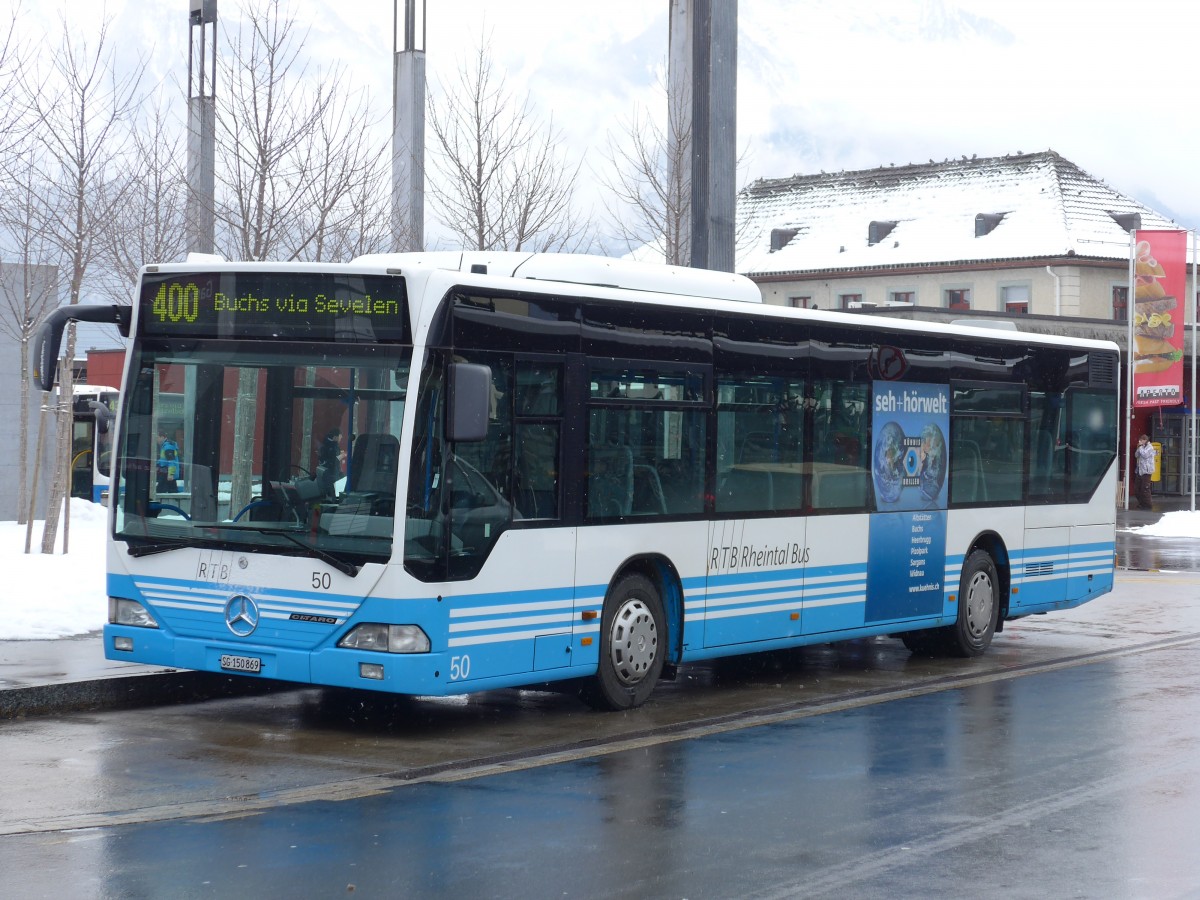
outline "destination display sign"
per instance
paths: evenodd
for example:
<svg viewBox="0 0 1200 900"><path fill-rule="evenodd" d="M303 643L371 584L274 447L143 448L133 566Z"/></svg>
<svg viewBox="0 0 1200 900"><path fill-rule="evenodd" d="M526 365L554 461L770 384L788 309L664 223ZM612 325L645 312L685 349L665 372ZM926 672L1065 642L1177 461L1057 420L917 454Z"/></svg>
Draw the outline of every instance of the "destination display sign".
<svg viewBox="0 0 1200 900"><path fill-rule="evenodd" d="M395 276L316 272L247 271L199 272L148 273L143 276L139 313L139 330L149 335L221 338L246 338L351 342L410 342L404 279Z"/></svg>

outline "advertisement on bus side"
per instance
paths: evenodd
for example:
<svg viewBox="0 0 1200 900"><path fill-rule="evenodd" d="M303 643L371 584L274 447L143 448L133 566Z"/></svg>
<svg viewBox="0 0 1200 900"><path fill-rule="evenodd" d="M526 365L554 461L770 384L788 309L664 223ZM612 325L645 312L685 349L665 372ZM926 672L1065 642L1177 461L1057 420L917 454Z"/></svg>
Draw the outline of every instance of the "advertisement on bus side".
<svg viewBox="0 0 1200 900"><path fill-rule="evenodd" d="M947 385L875 382L872 390L872 471L877 511L870 520L866 622L884 621L936 614L942 609L944 586L948 458L949 392Z"/></svg>

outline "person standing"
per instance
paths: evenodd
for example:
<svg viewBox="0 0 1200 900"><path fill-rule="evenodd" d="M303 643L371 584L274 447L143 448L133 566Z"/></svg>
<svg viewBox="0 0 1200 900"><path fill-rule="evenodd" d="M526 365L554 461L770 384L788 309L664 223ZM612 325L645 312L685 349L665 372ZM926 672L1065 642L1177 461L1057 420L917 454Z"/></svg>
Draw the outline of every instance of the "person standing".
<svg viewBox="0 0 1200 900"><path fill-rule="evenodd" d="M1136 469L1136 497L1139 507L1147 510L1152 508L1151 483L1157 459L1157 451L1145 433L1139 437L1135 451Z"/></svg>
<svg viewBox="0 0 1200 900"><path fill-rule="evenodd" d="M177 442L166 437L164 433L159 431L159 452L156 467L156 490L160 493L176 493L179 489L178 480L180 463L178 446Z"/></svg>

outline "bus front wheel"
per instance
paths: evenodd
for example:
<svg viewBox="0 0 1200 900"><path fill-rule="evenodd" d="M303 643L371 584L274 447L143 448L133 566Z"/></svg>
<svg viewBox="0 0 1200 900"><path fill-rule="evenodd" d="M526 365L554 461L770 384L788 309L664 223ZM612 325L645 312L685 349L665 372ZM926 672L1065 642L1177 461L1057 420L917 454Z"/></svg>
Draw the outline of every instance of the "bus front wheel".
<svg viewBox="0 0 1200 900"><path fill-rule="evenodd" d="M963 567L958 598L958 612L956 624L946 628L944 634L947 650L950 654L963 657L977 657L983 654L989 646L994 635L1000 607L999 580L995 566L990 554L982 550L976 550L967 557Z"/></svg>
<svg viewBox="0 0 1200 900"><path fill-rule="evenodd" d="M583 699L596 709L613 710L630 709L645 703L662 673L666 648L666 635L662 602L652 582L644 576L635 574L624 577L614 585L605 602L601 622L599 667L597 674L583 690Z"/></svg>

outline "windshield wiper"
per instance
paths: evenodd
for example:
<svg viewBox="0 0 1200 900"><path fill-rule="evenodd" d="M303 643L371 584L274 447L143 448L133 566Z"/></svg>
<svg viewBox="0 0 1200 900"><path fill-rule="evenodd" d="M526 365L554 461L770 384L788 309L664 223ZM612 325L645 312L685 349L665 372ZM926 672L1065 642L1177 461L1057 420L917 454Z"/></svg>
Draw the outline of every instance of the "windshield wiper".
<svg viewBox="0 0 1200 900"><path fill-rule="evenodd" d="M336 569L352 577L356 577L361 567L346 562L308 542L300 538L293 532L282 529L257 528L253 529L263 534L283 537L299 547L307 551Z"/></svg>
<svg viewBox="0 0 1200 900"><path fill-rule="evenodd" d="M132 557L142 557L170 551L193 545L186 541L175 539L165 539L150 543L140 544L127 543L127 552Z"/></svg>

